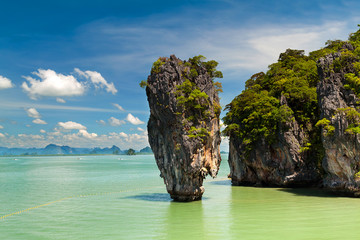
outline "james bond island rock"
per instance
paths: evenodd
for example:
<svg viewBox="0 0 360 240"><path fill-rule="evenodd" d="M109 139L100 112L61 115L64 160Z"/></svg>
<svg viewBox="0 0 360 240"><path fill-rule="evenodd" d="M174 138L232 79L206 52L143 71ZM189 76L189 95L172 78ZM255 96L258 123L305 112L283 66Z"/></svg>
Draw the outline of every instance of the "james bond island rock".
<svg viewBox="0 0 360 240"><path fill-rule="evenodd" d="M320 120L318 125L322 126L322 142L325 149L325 154L323 162L323 166L326 173L323 184L327 188L331 189L337 192L341 192L357 196L360 196L360 140L359 136L360 130L360 115L359 111L360 101L359 97L360 95L360 70L359 53L351 43L345 43L342 48L338 53L334 53L322 58L318 61L319 75L321 80L317 90L319 99L319 106L321 111Z"/></svg>
<svg viewBox="0 0 360 240"><path fill-rule="evenodd" d="M154 153L157 165L160 171L168 192L175 201L187 201L200 200L204 192L203 181L206 175L216 176L221 162L220 151L220 144L221 140L219 122L219 118L221 110L218 94L221 89L221 83L214 82L214 78L222 78L222 73L216 69L218 63L214 61L204 61L204 56L198 56L191 58L187 61L182 61L173 55L168 58L160 58L154 63L147 81L143 81L140 85L145 86L150 109L150 118L148 122L148 128L149 142Z"/></svg>
<svg viewBox="0 0 360 240"><path fill-rule="evenodd" d="M320 131L314 128L317 119L316 114L318 110L316 94L317 73L316 62L309 57L305 56L303 51L289 49L284 53L280 55L278 63L272 64L268 72L255 74L246 83L246 89L227 106L228 112L224 119L226 126L225 132L230 138L229 160L230 170L230 175L233 185L278 186L300 186L316 184L320 181L320 173L318 166L320 162L322 149L317 147L317 141L320 137Z"/></svg>

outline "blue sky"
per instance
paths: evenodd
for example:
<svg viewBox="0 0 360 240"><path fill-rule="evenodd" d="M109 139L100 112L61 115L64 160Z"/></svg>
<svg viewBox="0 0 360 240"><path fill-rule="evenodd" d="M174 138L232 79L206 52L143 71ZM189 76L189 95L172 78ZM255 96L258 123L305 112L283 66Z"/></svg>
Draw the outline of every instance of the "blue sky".
<svg viewBox="0 0 360 240"><path fill-rule="evenodd" d="M152 64L158 57L173 54L184 59L200 54L219 62L219 70L223 71L221 102L223 107L243 90L245 81L254 73L266 70L268 65L277 60L279 54L289 48L303 49L307 52L323 47L327 39L346 39L348 34L358 30L360 1L349 1L313 0L309 1L261 0L245 1L222 0L196 1L192 0L172 1L90 1L77 0L47 1L15 1L5 0L0 3L0 88L0 146L11 147L43 147L50 143L79 147L104 147L116 145L123 149L131 147L138 149L148 146L146 128L149 112L145 91L139 87L139 82L147 78ZM227 150L226 139L221 148Z"/></svg>

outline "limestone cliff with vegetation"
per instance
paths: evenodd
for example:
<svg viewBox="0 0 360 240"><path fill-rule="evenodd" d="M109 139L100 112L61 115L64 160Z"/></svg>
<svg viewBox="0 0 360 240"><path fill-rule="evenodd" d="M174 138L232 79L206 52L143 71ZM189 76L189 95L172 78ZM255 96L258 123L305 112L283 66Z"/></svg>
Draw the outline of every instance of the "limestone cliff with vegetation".
<svg viewBox="0 0 360 240"><path fill-rule="evenodd" d="M230 175L233 185L307 186L318 185L337 191L358 195L360 188L360 143L359 139L360 127L359 99L360 93L360 31L350 35L348 41L328 41L325 47L306 56L303 51L289 49L280 55L278 62L271 65L266 73L261 72L254 75L247 81L245 90L230 103L227 107L228 112L223 121L228 125L224 133L230 137L230 152L229 157Z"/></svg>
<svg viewBox="0 0 360 240"><path fill-rule="evenodd" d="M191 58L187 61L182 61L173 55L169 58L163 57L158 59L153 65L147 80L142 82L141 86L145 87L150 109L150 117L148 123L149 142L154 153L157 165L160 171L160 175L164 180L167 190L173 199L179 201L189 201L201 199L204 189L202 183L206 175L216 176L221 162L220 151L220 135L219 118L221 110L218 94L221 89L221 84L213 80L217 78L222 78L222 73L216 69L218 63L214 61L206 61L202 55Z"/></svg>

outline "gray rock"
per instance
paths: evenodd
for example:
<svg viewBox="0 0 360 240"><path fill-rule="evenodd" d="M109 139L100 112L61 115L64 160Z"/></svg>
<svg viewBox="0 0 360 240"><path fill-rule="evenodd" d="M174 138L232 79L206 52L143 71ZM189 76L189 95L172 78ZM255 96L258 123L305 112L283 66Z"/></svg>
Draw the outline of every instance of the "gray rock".
<svg viewBox="0 0 360 240"><path fill-rule="evenodd" d="M237 136L230 136L229 157L230 175L233 185L271 186L289 187L292 186L306 186L315 184L319 181L320 175L315 163L309 163L307 154L301 153L300 148L307 137L306 133L299 127L298 123L294 120L289 122L284 125L280 126L280 130L276 143L269 144L264 138L257 142L257 146L251 151L249 155L245 155L245 147L242 143L242 139ZM286 104L286 98L281 97L281 104Z"/></svg>
<svg viewBox="0 0 360 240"><path fill-rule="evenodd" d="M147 85L146 89L150 110L150 117L148 124L149 143L154 153L157 165L160 171L160 175L164 180L168 192L175 201L187 201L200 200L204 191L203 180L208 174L214 178L217 174L221 160L219 147L221 139L220 135L219 116L215 112L214 106L219 104L219 97L212 80L204 67L198 69L198 76L191 79L197 88L208 95L208 107L209 115L206 117L203 116L192 121L188 120L190 116L199 116L198 110L194 109L189 109L185 110L179 107L177 96L178 86L184 83L186 74L188 73L189 67L185 65L185 61L178 59L173 55L169 58L163 58L163 63L156 71L152 71L147 80ZM192 137L189 131L192 127L206 129L209 133L206 137Z"/></svg>
<svg viewBox="0 0 360 240"><path fill-rule="evenodd" d="M326 118L331 121L331 125L335 127L333 135L327 135L325 129L323 129L322 143L325 149L325 154L322 165L326 173L323 183L324 187L338 192L342 192L357 196L360 189L360 184L359 179L356 179L355 175L360 169L360 139L358 135L352 135L345 132L349 124L345 114L335 112L340 108L356 107L359 100L353 92L344 88L345 79L344 75L347 73L355 73L351 60L346 66L341 68L339 72L334 72L330 67L335 58L340 57L340 53L336 53L327 56L318 60L318 68L320 79L317 89L320 110L321 112L320 119ZM352 49L351 43L344 47Z"/></svg>

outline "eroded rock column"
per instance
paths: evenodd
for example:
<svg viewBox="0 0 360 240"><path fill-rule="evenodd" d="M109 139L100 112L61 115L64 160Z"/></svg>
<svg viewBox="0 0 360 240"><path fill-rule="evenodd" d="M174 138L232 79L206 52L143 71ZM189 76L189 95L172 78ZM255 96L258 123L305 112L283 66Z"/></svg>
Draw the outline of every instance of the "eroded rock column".
<svg viewBox="0 0 360 240"><path fill-rule="evenodd" d="M220 144L221 140L219 123L220 107L218 93L220 84L214 82L215 77L222 77L222 73L216 70L217 62L213 61L204 62L202 56L191 58L187 61L182 61L173 55L168 58L159 58L154 64L146 83L146 89L150 110L150 117L148 125L149 142L154 153L157 165L160 171L160 175L164 180L168 192L175 201L187 201L200 200L204 192L203 181L207 175L216 176L221 162L220 151Z"/></svg>

